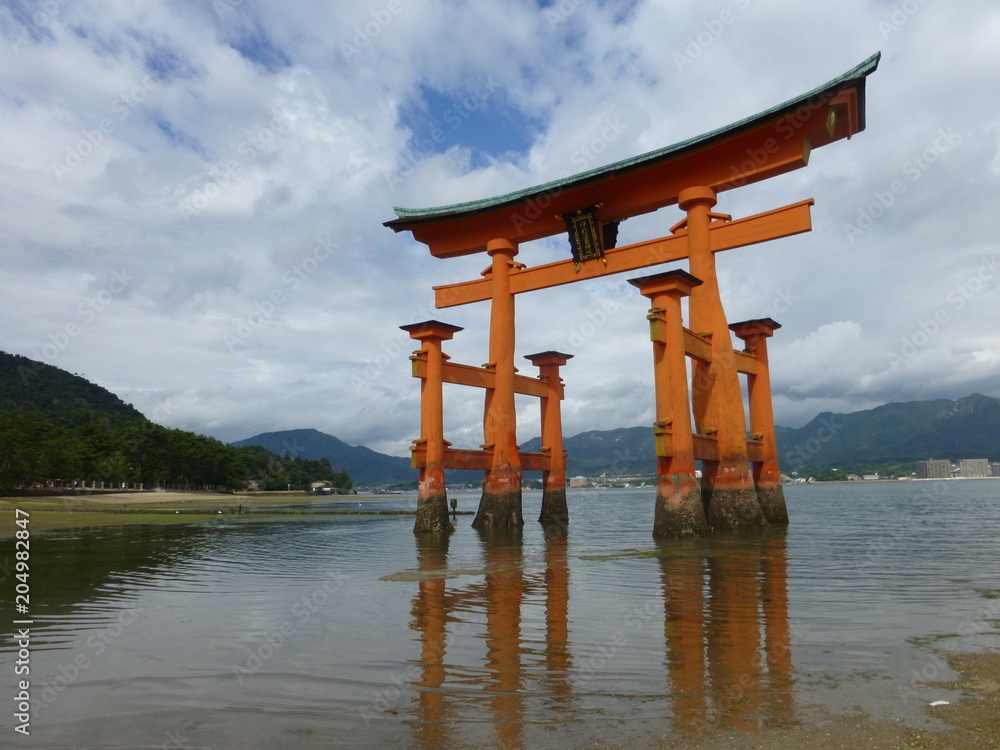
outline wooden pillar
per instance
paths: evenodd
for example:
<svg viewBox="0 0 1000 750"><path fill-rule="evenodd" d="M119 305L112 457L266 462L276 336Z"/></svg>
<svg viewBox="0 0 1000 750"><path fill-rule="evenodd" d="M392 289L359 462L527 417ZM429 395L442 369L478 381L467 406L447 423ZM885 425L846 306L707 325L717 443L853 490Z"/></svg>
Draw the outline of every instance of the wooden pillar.
<svg viewBox="0 0 1000 750"><path fill-rule="evenodd" d="M488 407L484 422L485 450L492 450L492 465L484 480L483 493L477 514L472 524L474 528L498 527L502 528L523 526L521 485L522 473L516 437L515 377L514 354L515 338L514 297L510 287L509 273L518 248L507 239L494 239L487 243L487 251L492 259L490 274L492 286L492 301L489 350L490 361L487 366L495 372L495 383L493 391L487 394Z"/></svg>
<svg viewBox="0 0 1000 750"><path fill-rule="evenodd" d="M664 538L706 535L709 531L700 490L695 475L695 462L691 424L681 303L701 281L689 274L679 270L630 280L653 304L648 316L654 355L655 426L658 478L654 518L653 537Z"/></svg>
<svg viewBox="0 0 1000 750"><path fill-rule="evenodd" d="M702 285L693 290L690 299L690 327L694 333L711 333L711 363L693 362L693 408L697 430L703 434L715 434L718 444L718 461L703 461L701 489L708 523L714 530L735 530L763 527L766 521L756 497L746 446L746 422L741 389L729 330L719 292L714 255L711 246L710 229L713 219L722 217L710 211L717 201L715 191L707 187L694 187L680 191L678 205L687 215L688 254L691 274L703 281Z"/></svg>
<svg viewBox="0 0 1000 750"><path fill-rule="evenodd" d="M414 533L435 532L452 532L454 528L449 518L446 493L444 458L445 450L448 444L444 439L443 428L443 364L447 357L442 351L442 341L450 339L463 328L432 320L400 327L414 339L420 341L423 346L410 358L426 360L426 377L421 379L421 436L412 447L414 464L420 466L417 512Z"/></svg>
<svg viewBox="0 0 1000 750"><path fill-rule="evenodd" d="M778 461L767 351L767 340L780 325L770 318L735 323L729 326L744 343L746 351L755 357L758 372L748 375L748 383L751 435L762 442L762 461L753 463L753 474L758 501L768 522L775 525L787 526L789 522Z"/></svg>
<svg viewBox="0 0 1000 750"><path fill-rule="evenodd" d="M568 524L568 509L566 497L566 454L564 450L561 417L561 401L564 395L563 384L560 375L560 367L566 364L573 355L552 351L525 356L529 361L539 369L539 377L546 382L547 395L540 399L542 452L549 455L549 469L543 472L543 495L539 521L552 529L563 528Z"/></svg>

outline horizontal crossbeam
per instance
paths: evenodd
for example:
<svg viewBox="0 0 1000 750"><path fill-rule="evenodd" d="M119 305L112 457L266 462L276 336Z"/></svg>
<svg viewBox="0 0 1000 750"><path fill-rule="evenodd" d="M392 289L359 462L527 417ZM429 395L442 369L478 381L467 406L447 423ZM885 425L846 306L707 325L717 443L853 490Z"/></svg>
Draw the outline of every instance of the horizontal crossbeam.
<svg viewBox="0 0 1000 750"><path fill-rule="evenodd" d="M605 251L604 262L590 261L583 263L578 270L572 259L518 270L512 269L509 276L511 292L515 294L631 271L663 263L679 261L687 258L688 247L686 230L681 230L676 234ZM710 236L713 251L718 252L811 231L810 207L815 202L810 199L732 222L718 222L712 225ZM492 299L492 282L490 278L434 287L436 308L446 308Z"/></svg>
<svg viewBox="0 0 1000 750"><path fill-rule="evenodd" d="M493 457L493 452L488 450L460 449L446 448L443 457L443 468L448 469L479 470L486 471L492 469ZM522 471L548 471L550 467L550 457L548 453L526 452L518 451ZM426 448L424 443L419 442L411 446L411 468L426 468Z"/></svg>
<svg viewBox="0 0 1000 750"><path fill-rule="evenodd" d="M696 434L692 435L694 458L701 461L719 461L718 443L715 435ZM655 443L657 456L668 457L672 456L671 443L671 433L668 426L654 428ZM746 443L748 459L751 463L763 461L763 444L761 440L748 439Z"/></svg>
<svg viewBox="0 0 1000 750"><path fill-rule="evenodd" d="M495 389L495 372L489 368L446 362L442 365L442 381L448 383L490 389ZM514 381L515 393L542 398L549 396L546 381L521 375L515 375ZM415 355L411 357L412 364L412 377L423 379L427 377L427 361L419 355ZM560 390L563 385L559 383Z"/></svg>

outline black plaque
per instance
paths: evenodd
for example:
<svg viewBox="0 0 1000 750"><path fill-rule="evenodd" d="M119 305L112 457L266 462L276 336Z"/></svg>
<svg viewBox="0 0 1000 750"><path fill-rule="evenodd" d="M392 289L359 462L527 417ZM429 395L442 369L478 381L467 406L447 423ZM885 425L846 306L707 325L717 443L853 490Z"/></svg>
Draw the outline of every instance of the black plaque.
<svg viewBox="0 0 1000 750"><path fill-rule="evenodd" d="M602 239L602 228L597 218L597 206L591 206L572 212L565 213L560 216L565 222L571 246L572 255L578 271L584 261L595 259L604 259L604 251Z"/></svg>

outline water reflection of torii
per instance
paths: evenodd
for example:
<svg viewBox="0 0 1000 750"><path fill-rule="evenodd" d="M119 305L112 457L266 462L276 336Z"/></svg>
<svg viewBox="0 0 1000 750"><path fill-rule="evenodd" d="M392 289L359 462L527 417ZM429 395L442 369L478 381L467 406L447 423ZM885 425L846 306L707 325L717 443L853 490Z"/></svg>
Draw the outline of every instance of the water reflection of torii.
<svg viewBox="0 0 1000 750"><path fill-rule="evenodd" d="M524 571L521 538L517 530L483 539L484 569L489 571L479 583L449 590L447 579L448 535L424 536L417 539L419 570L427 574L413 600L411 628L419 632L421 677L415 684L413 733L418 748L447 748L458 725L455 708L486 700L498 747L523 748L525 721L572 719L574 665L570 641L569 570L565 532L546 538L544 574L527 575ZM783 531L752 538L721 538L708 544L662 546L660 560L664 602L665 670L670 684L673 724L680 733L699 733L712 728L753 729L793 719L786 546ZM460 626L478 611L484 614L487 678L474 678L472 666L446 661L448 641L472 634ZM525 660L538 652L523 643L521 611L526 597L544 595L546 628L543 659ZM526 715L526 684L533 681L547 693L545 717ZM483 694L469 693L474 686L482 686Z"/></svg>
<svg viewBox="0 0 1000 750"><path fill-rule="evenodd" d="M533 652L523 644L521 629L521 609L524 596L538 592L544 594L546 627L543 666L543 688L554 697L551 708L565 703L572 693L569 677L572 661L568 648L568 582L567 541L564 529L547 534L544 553L545 567L544 575L526 575L523 569L523 551L520 529L482 532L485 577L479 583L448 591L444 575L433 575L447 570L448 536L440 535L417 537L419 570L432 575L419 583L419 591L413 602L411 628L420 631L422 675L417 686L415 736L420 747L438 748L447 746L449 701L468 700L466 692L460 698L444 688L449 675L445 660L449 623L463 623L461 613L482 611L485 616L486 666L490 679L478 681L463 673L461 685L482 684L490 704L498 747L523 748L525 667L523 657ZM459 665L452 666L453 677Z"/></svg>
<svg viewBox="0 0 1000 750"><path fill-rule="evenodd" d="M674 726L684 733L701 733L710 728L752 730L776 723L785 724L793 718L794 708L791 675L791 631L788 615L786 539L783 530L755 538L733 537L718 539L708 556L704 546L666 550L660 558L665 610L666 669L674 697Z"/></svg>

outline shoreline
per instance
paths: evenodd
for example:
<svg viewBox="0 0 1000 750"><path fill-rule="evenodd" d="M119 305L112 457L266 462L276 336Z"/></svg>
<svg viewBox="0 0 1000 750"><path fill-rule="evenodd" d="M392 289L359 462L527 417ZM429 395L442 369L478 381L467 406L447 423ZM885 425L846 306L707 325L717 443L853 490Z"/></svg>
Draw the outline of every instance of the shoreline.
<svg viewBox="0 0 1000 750"><path fill-rule="evenodd" d="M226 493L202 491L120 491L96 494L9 496L0 497L0 540L13 537L18 527L14 523L15 507L31 513L31 530L37 533L83 527L151 524L156 525L205 523L224 517L231 520L235 517L331 515L413 515L417 510L364 510L363 501L384 500L386 495L314 495L303 492ZM344 503L344 509L329 508L339 503ZM301 507L322 503L322 508ZM472 511L459 511L459 515L470 515Z"/></svg>

